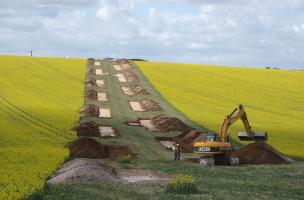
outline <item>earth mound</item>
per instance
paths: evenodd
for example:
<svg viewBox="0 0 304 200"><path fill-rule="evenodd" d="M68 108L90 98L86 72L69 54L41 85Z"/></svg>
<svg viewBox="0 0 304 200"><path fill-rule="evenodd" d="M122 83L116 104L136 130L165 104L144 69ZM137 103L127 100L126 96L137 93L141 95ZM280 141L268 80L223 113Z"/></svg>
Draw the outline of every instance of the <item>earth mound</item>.
<svg viewBox="0 0 304 200"><path fill-rule="evenodd" d="M120 181L116 175L114 168L109 167L104 165L95 159L78 158L73 160L69 161L62 165L60 169L46 182L49 184L59 184L63 183L68 184L74 184L78 183L87 184L89 183L94 184L100 184L116 181Z"/></svg>
<svg viewBox="0 0 304 200"><path fill-rule="evenodd" d="M234 152L234 156L238 157L240 162L240 164L289 164L294 162L293 160L285 156L276 150L271 146L268 144L264 142L256 142L248 145Z"/></svg>

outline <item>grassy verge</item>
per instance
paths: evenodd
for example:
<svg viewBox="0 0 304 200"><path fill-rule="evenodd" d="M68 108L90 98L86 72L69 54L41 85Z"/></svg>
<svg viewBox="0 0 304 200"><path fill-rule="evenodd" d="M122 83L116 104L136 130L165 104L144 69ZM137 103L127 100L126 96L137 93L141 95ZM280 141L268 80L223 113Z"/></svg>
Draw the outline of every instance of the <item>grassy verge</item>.
<svg viewBox="0 0 304 200"><path fill-rule="evenodd" d="M82 94L85 69L85 60L81 59L45 58L38 58L11 56L0 56L0 83L1 87L0 92L0 162L0 199L17 199L22 198L41 188L44 184L46 178L53 173L69 154L65 146L67 143L75 138L74 133L69 130L78 118L78 110L83 101Z"/></svg>
<svg viewBox="0 0 304 200"><path fill-rule="evenodd" d="M293 165L263 166L224 167L205 168L195 164L183 162L176 164L170 161L160 161L156 162L151 162L147 163L151 168L164 171L171 174L180 173L192 174L196 179L198 191L194 194L187 195L170 193L166 193L166 188L158 185L153 186L141 185L105 184L106 185L61 185L54 187L46 188L43 192L38 195L38 199L60 199L64 200L75 199L89 200L94 199L152 199L176 199L180 200L193 199L215 199L213 200L230 199L240 200L247 199L253 200L272 199L278 200L293 199L302 199L303 195L302 185L304 184L304 176L303 163Z"/></svg>

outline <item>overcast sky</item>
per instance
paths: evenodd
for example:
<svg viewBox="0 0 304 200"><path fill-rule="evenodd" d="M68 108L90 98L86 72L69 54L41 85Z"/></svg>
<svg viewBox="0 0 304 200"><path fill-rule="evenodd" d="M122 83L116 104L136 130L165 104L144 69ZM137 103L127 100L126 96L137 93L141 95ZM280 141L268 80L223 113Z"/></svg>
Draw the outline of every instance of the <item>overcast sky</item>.
<svg viewBox="0 0 304 200"><path fill-rule="evenodd" d="M26 55L32 48L35 55L54 56L87 57L115 57L142 58L150 60L181 62L264 67L268 66L275 67L299 68L304 69L304 0L150 0L0 0L0 54L13 54Z"/></svg>

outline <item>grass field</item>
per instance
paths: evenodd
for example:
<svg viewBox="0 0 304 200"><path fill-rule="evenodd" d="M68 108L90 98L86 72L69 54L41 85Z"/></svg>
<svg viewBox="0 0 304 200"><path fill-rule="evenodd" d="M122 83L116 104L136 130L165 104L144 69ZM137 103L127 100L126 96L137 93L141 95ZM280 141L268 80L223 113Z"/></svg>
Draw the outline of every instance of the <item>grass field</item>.
<svg viewBox="0 0 304 200"><path fill-rule="evenodd" d="M85 73L85 60L81 59L45 58L36 58L12 56L0 56L0 126L0 199L18 199L30 194L43 186L46 178L53 173L69 154L64 146L76 136L70 129L78 118L78 110L82 103L83 82Z"/></svg>
<svg viewBox="0 0 304 200"><path fill-rule="evenodd" d="M259 131L267 131L269 135L269 143L279 150L286 154L295 158L304 159L304 150L303 146L304 136L303 132L304 110L304 71L294 71L267 69L262 69L231 67L217 67L213 66L151 62L137 62L137 64L151 82L161 94L177 108L193 120L206 127L214 131L218 131L224 117L232 111L239 103L243 104L246 110L251 124L254 130ZM236 137L236 132L243 130L242 123L238 122L231 130L232 135Z"/></svg>

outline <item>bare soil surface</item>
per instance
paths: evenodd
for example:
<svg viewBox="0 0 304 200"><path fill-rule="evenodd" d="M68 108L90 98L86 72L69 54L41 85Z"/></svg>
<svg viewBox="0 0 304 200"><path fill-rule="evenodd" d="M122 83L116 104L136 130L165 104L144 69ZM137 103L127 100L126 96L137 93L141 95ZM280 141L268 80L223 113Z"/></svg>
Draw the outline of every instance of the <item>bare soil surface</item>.
<svg viewBox="0 0 304 200"><path fill-rule="evenodd" d="M133 110L134 111L140 112L144 112L147 111L143 106L141 103L142 102L134 101L129 101L129 103L131 107Z"/></svg>
<svg viewBox="0 0 304 200"><path fill-rule="evenodd" d="M120 65L114 64L113 66L115 70L119 71L123 70Z"/></svg>
<svg viewBox="0 0 304 200"><path fill-rule="evenodd" d="M139 77L138 79L137 75L130 71L128 71L124 73L124 75L126 78L127 82L138 82L139 81Z"/></svg>
<svg viewBox="0 0 304 200"><path fill-rule="evenodd" d="M256 142L250 144L239 150L235 152L234 151L234 156L238 157L240 161L240 164L289 164L294 162L293 160L285 156L281 153L276 150L271 146L268 144L264 142Z"/></svg>
<svg viewBox="0 0 304 200"><path fill-rule="evenodd" d="M115 76L117 77L119 82L124 83L128 82L127 81L127 80L124 74L116 74Z"/></svg>
<svg viewBox="0 0 304 200"><path fill-rule="evenodd" d="M105 83L104 80L96 80L96 85L99 87L105 87Z"/></svg>
<svg viewBox="0 0 304 200"><path fill-rule="evenodd" d="M146 91L147 90L139 86L135 86L131 87L122 86L122 89L125 95L130 96L139 95L137 94L146 95L150 94Z"/></svg>
<svg viewBox="0 0 304 200"><path fill-rule="evenodd" d="M102 64L100 62L96 61L94 62L95 66L100 66Z"/></svg>
<svg viewBox="0 0 304 200"><path fill-rule="evenodd" d="M60 169L46 182L50 185L63 184L103 184L113 182L124 184L138 184L142 185L151 184L163 184L168 182L171 177L167 175L154 172L148 170L134 169L115 169L104 164L98 159L79 158L69 161L62 165Z"/></svg>
<svg viewBox="0 0 304 200"><path fill-rule="evenodd" d="M99 115L99 107L93 104L90 104L85 106L81 109L80 114L80 116L94 116L98 117Z"/></svg>
<svg viewBox="0 0 304 200"><path fill-rule="evenodd" d="M99 93L97 93L97 97L98 101L104 102L108 101L108 97L107 93L103 92Z"/></svg>
<svg viewBox="0 0 304 200"><path fill-rule="evenodd" d="M134 159L136 155L126 146L120 145L105 145L101 144L92 138L79 138L70 145L70 156L74 158L96 158L105 159L116 160L124 156L128 156L129 154Z"/></svg>
<svg viewBox="0 0 304 200"><path fill-rule="evenodd" d="M99 133L99 129L98 125L95 122L87 120L86 121L82 121L78 122L78 124L72 129L77 132L77 136L82 137L80 136L93 137L97 137L101 134Z"/></svg>
<svg viewBox="0 0 304 200"><path fill-rule="evenodd" d="M146 98L140 102L144 109L148 111L162 111L162 109L160 105L158 105L160 104L151 99L147 98Z"/></svg>
<svg viewBox="0 0 304 200"><path fill-rule="evenodd" d="M191 131L186 131L179 135L175 137L155 137L156 141L157 140L167 148L172 146L171 143L171 142L174 144L179 144L180 146L181 152L186 153L192 153L193 151L193 144L198 141L203 139L206 137L206 133L201 132L196 130L189 130Z"/></svg>
<svg viewBox="0 0 304 200"><path fill-rule="evenodd" d="M99 108L99 117L102 118L111 118L112 117L111 110L110 108Z"/></svg>
<svg viewBox="0 0 304 200"><path fill-rule="evenodd" d="M78 158L65 163L60 168L46 183L51 185L56 184L75 184L79 183L86 184L102 184L110 182L119 182L119 176L118 178L114 169L103 164L96 159Z"/></svg>
<svg viewBox="0 0 304 200"><path fill-rule="evenodd" d="M168 175L158 173L147 170L135 169L120 169L116 170L117 174L117 176L121 179L130 183L137 184L163 184L167 183L170 178Z"/></svg>
<svg viewBox="0 0 304 200"><path fill-rule="evenodd" d="M114 127L110 126L99 126L98 130L99 129L100 136L104 138L111 138L118 137L118 132Z"/></svg>
<svg viewBox="0 0 304 200"><path fill-rule="evenodd" d="M95 72L96 75L103 75L103 73L102 69L96 69Z"/></svg>
<svg viewBox="0 0 304 200"><path fill-rule="evenodd" d="M85 91L85 96L84 94L85 98L86 98L94 100L98 99L97 98L97 92L96 91L92 89L89 89Z"/></svg>

